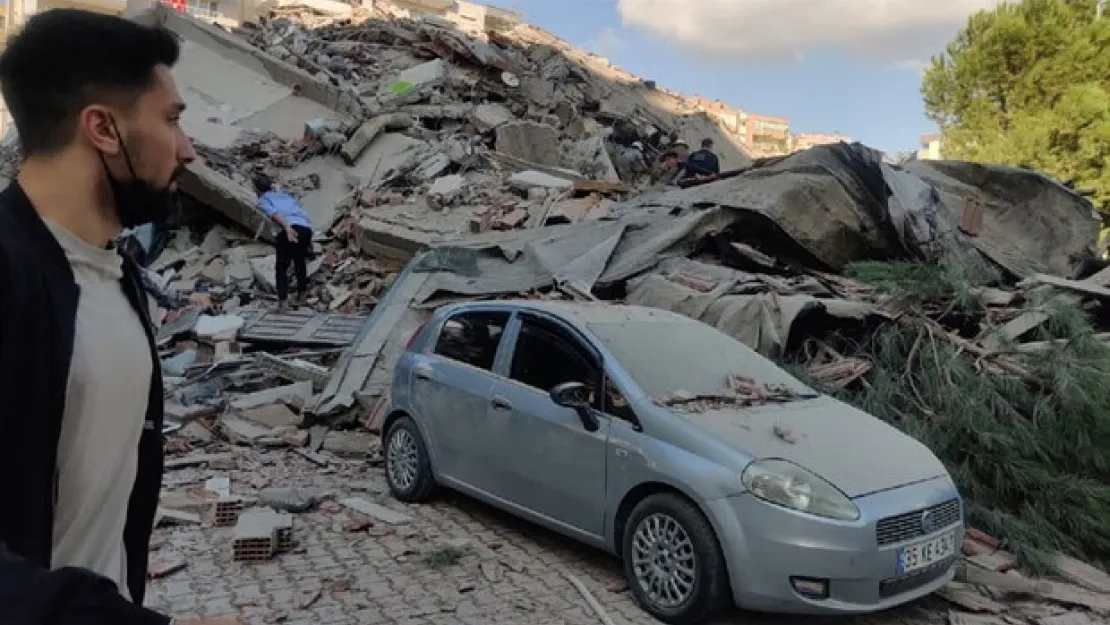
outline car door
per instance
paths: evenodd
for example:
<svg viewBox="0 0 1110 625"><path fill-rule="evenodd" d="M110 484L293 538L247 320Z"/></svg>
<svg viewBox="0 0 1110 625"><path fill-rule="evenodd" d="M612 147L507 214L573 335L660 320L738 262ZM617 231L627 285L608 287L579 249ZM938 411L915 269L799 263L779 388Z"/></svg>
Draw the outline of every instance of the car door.
<svg viewBox="0 0 1110 625"><path fill-rule="evenodd" d="M575 410L556 405L548 394L552 387L565 382L583 382L599 403L601 375L600 358L576 332L558 320L519 312L511 325L508 338L512 343L498 363L490 401L489 433L490 455L500 459L490 467L493 473L488 489L491 493L578 530L597 536L602 535L605 516L607 443L610 421L595 409L601 427L589 432Z"/></svg>
<svg viewBox="0 0 1110 625"><path fill-rule="evenodd" d="M492 371L497 352L511 315L505 311L464 311L453 315L444 321L432 346L427 353L415 356L412 368L413 404L429 426L428 438L432 446L437 470L442 474L469 484L475 484L479 476L478 469L486 460L476 456L482 449L474 443L483 437L494 377Z"/></svg>

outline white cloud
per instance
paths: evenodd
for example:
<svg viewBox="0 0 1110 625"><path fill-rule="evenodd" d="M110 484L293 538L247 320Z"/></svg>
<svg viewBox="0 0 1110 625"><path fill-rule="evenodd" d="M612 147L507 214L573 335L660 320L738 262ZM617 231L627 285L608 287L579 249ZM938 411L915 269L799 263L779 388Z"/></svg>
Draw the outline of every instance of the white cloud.
<svg viewBox="0 0 1110 625"><path fill-rule="evenodd" d="M776 59L796 58L812 49L838 49L883 61L904 62L926 58L940 51L973 12L1000 4L998 0L617 0L619 12L626 26L637 26L661 35L687 48L718 57Z"/></svg>
<svg viewBox="0 0 1110 625"><path fill-rule="evenodd" d="M590 41L585 44L585 49L598 55L604 57L611 55L617 51L623 44L615 29L607 27L597 33Z"/></svg>
<svg viewBox="0 0 1110 625"><path fill-rule="evenodd" d="M908 59L903 61L899 61L897 65L899 68L914 72L919 76L923 77L930 64L929 61L919 60L921 59Z"/></svg>

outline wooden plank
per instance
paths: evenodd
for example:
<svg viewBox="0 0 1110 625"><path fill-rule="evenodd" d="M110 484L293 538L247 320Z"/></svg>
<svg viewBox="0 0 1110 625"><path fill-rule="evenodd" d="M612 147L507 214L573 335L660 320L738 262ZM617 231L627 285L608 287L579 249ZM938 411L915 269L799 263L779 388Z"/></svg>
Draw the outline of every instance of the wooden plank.
<svg viewBox="0 0 1110 625"><path fill-rule="evenodd" d="M1105 621L1096 619L1086 613L1074 611L1052 616L1039 617L1035 620L1038 625L1103 625Z"/></svg>
<svg viewBox="0 0 1110 625"><path fill-rule="evenodd" d="M952 610L948 611L948 621L949 625L1005 625L1006 622L1000 618L995 616L963 613Z"/></svg>
<svg viewBox="0 0 1110 625"><path fill-rule="evenodd" d="M254 317L245 324L238 336L241 341L275 343L290 345L341 347L351 345L366 319L364 315L320 314L309 311L290 311L281 313L269 312Z"/></svg>
<svg viewBox="0 0 1110 625"><path fill-rule="evenodd" d="M1110 594L1110 575L1098 568L1070 557L1063 554L1057 554L1054 563L1055 570L1060 576L1069 581L1085 588L1106 594Z"/></svg>
<svg viewBox="0 0 1110 625"><path fill-rule="evenodd" d="M574 180L574 190L578 192L620 193L629 193L632 187L626 183L597 180Z"/></svg>

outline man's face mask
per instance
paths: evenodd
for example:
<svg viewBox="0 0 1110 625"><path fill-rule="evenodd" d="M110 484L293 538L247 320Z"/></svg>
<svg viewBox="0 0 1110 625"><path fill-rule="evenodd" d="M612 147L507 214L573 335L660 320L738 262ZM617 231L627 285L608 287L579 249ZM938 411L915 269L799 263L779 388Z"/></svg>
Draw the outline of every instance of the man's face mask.
<svg viewBox="0 0 1110 625"><path fill-rule="evenodd" d="M166 222L175 206L175 195L169 186L181 171L175 171L174 175L162 188L137 176L125 142L113 118L111 124L119 139L121 152L127 167L129 176L129 180L121 180L114 176L108 166L103 154L101 158L116 207L117 215L123 229L129 229L149 223Z"/></svg>

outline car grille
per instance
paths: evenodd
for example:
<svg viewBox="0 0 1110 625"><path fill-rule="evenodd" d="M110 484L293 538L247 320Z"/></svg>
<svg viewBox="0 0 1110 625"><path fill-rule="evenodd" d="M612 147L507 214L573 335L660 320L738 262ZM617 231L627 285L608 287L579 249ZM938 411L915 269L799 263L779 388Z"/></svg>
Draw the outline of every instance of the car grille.
<svg viewBox="0 0 1110 625"><path fill-rule="evenodd" d="M884 546L909 540L930 533L925 531L921 523L924 513L929 512L932 521L933 531L948 527L959 522L962 518L961 504L957 498L937 505L882 519L876 525L876 535L879 546Z"/></svg>
<svg viewBox="0 0 1110 625"><path fill-rule="evenodd" d="M879 590L881 598L888 598L911 591L929 583L945 575L957 558L954 556L943 561L935 563L927 567L903 576L890 578L881 581Z"/></svg>

